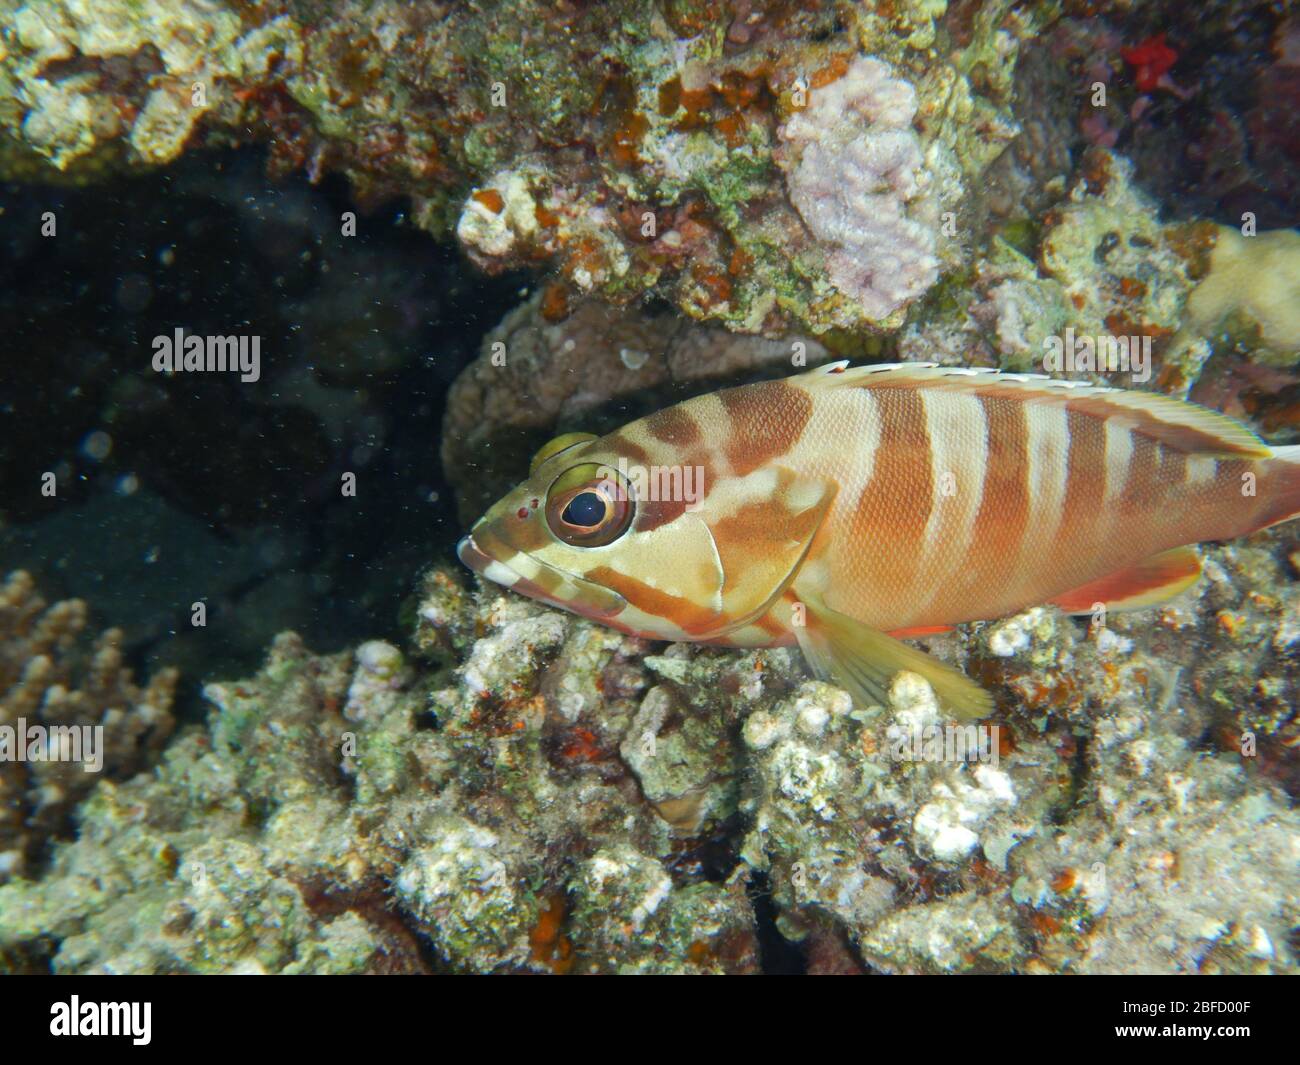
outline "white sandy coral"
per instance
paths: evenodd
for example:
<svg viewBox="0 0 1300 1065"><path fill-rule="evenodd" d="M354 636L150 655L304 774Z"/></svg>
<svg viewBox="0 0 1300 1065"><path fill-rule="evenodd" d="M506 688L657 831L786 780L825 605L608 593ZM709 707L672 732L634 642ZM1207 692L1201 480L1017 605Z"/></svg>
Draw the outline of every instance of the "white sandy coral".
<svg viewBox="0 0 1300 1065"><path fill-rule="evenodd" d="M973 771L974 787L955 773L946 781L935 784L932 800L918 810L913 821L915 840L922 851L941 861L957 861L971 853L979 842L979 830L997 810L1016 806L1017 797L1008 774L991 766L979 765Z"/></svg>
<svg viewBox="0 0 1300 1065"><path fill-rule="evenodd" d="M531 240L537 229L536 206L526 175L513 171L505 171L496 175L485 189L469 196L465 201L457 228L457 236L463 245L489 259L505 257L512 252L519 241ZM494 193L499 199L499 206L483 193Z"/></svg>
<svg viewBox="0 0 1300 1065"><path fill-rule="evenodd" d="M926 292L939 276L935 231L924 216L933 213L927 195L931 182L919 137L911 126L918 104L912 84L894 75L888 64L871 57L858 57L841 79L810 93L808 106L784 125L779 133L797 162L785 162L790 200L815 238L827 248L826 269L831 282L874 320L885 321Z"/></svg>
<svg viewBox="0 0 1300 1065"><path fill-rule="evenodd" d="M398 898L429 925L435 944L454 955L457 943L483 936L495 941L502 956L517 964L529 955L523 925L527 920L526 911L521 908L515 884L517 877L501 856L507 845L496 832L462 817L443 817L427 828L428 844L411 855L399 872L394 885Z"/></svg>

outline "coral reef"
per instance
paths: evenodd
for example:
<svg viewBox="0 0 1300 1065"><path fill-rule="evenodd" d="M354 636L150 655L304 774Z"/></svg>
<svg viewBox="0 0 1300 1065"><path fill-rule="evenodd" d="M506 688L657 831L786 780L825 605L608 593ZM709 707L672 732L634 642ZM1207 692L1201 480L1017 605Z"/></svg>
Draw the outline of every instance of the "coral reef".
<svg viewBox="0 0 1300 1065"><path fill-rule="evenodd" d="M88 619L86 604L78 599L47 604L28 572L15 571L0 586L0 882L38 869L50 838L67 833L72 812L100 779L122 780L150 764L170 734L174 723L170 711L177 677L176 670L161 670L142 689L123 663L121 631L109 629L90 643L83 638Z"/></svg>
<svg viewBox="0 0 1300 1065"><path fill-rule="evenodd" d="M1257 380L1271 370L1272 391L1279 391L1297 362L1295 311L1300 270L1295 229L1249 233L1203 221L1161 223L1155 203L1134 183L1132 162L1112 151L1094 147L1083 154L1065 196L1044 214L1031 247L1016 246L1017 228L1005 227L976 258L969 274L940 286L940 295L897 335L897 352L904 359L1093 377L1097 381L1154 388L1184 397L1193 391L1210 361L1218 356ZM1053 364L1047 354L1068 346L1070 337L1087 338L1094 351L1090 365ZM1113 366L1103 365L1099 338L1116 339L1125 362ZM1193 397L1221 409L1241 411L1230 395ZM1141 374L1130 359L1141 352L1146 360Z"/></svg>
<svg viewBox="0 0 1300 1065"><path fill-rule="evenodd" d="M765 963L758 892L810 971L950 972L1297 971L1293 930L1300 921L1299 822L1287 799L1300 789L1294 702L1298 596L1280 573L1295 542L1279 531L1211 551L1203 587L1159 612L1078 622L1046 608L930 641L931 649L997 686L999 710L988 732L948 730L929 685L907 672L894 678L887 706L855 707L843 691L805 678L795 653L782 649L738 653L676 644L663 649L484 586L471 591L441 569L429 571L415 605L410 649L372 640L348 653L315 657L293 635L280 636L256 678L207 686L210 722L175 739L154 774L100 783L77 809L78 838L56 843L47 870L0 886L0 958L8 969L71 972L361 972L366 971L753 972Z"/></svg>
<svg viewBox="0 0 1300 1065"><path fill-rule="evenodd" d="M679 841L670 826L637 796L635 779L617 758L617 739L632 719L647 676L634 661L643 645L494 594L471 599L443 574L432 574L420 610L419 644L434 655L465 654L459 675L413 670L394 647L373 641L344 656L314 657L291 634L280 638L258 678L206 688L213 708L209 730L188 732L173 743L156 774L100 787L80 810L78 839L58 846L46 884L17 881L0 890L0 955L13 967L43 965L47 950L56 971L424 971L430 968L537 970L744 971L757 965L753 916L742 878L727 884L702 874L695 841Z"/></svg>
<svg viewBox="0 0 1300 1065"><path fill-rule="evenodd" d="M994 235L987 250L976 259L969 288L953 284L934 314L921 317L904 331L899 346L906 357L920 359L937 352L942 360L1042 372L1049 339L1062 337L1067 327L1079 336L1149 338L1156 372L1167 366L1164 381L1169 388L1194 382L1209 346L1190 351L1169 341L1188 315L1185 307L1217 238L1215 228L1204 223L1160 224L1153 202L1132 182L1132 165L1121 156L1100 147L1085 152L1062 199L1043 215L1033 248L1018 247L1003 235Z"/></svg>
<svg viewBox="0 0 1300 1065"><path fill-rule="evenodd" d="M1095 4L1087 21L1064 17L1059 4L901 2L887 7L825 1L792 9L784 3L684 4L629 0L587 8L537 2L480 5L274 2L35 4L4 0L12 30L0 59L0 172L14 177L83 181L171 161L193 146L268 142L274 170L346 174L363 202L408 195L417 224L459 243L486 270L547 267L555 277L552 305L593 293L616 304L658 294L691 317L717 320L733 331L774 335L792 326L815 333L893 331L944 276L961 281L975 267L975 234L988 213L1034 217L1058 198L1080 143L1121 150L1137 161L1144 181L1168 172L1169 138L1190 106L1211 117L1197 164L1218 200L1251 209L1268 228L1294 217L1275 205L1293 200L1286 108L1264 105L1296 87L1295 24L1262 4L1216 4L1210 17L1195 18L1162 4ZM1118 312L1132 326L1166 329L1170 294L1134 295L1152 281L1125 275L1131 284ZM1234 57L1256 56L1247 100L1222 102L1223 119L1205 100L1236 80L1219 70L1222 39ZM1032 294L1000 293L995 303L1014 318ZM1223 157L1248 160L1252 177L1239 188L1213 178L1246 171ZM1068 103L1087 85L1105 87L1105 100ZM1216 142L1216 129L1239 129L1237 149ZM1173 44L1149 29L1164 20ZM1043 49L1021 48L1042 35Z"/></svg>
<svg viewBox="0 0 1300 1065"><path fill-rule="evenodd" d="M1187 329L1193 336L1212 337L1222 328L1244 333L1255 363L1280 368L1294 368L1300 361L1300 231L1280 230L1243 236L1238 230L1223 226L1218 230L1206 275L1191 294L1187 306Z"/></svg>
<svg viewBox="0 0 1300 1065"><path fill-rule="evenodd" d="M478 359L460 375L449 393L442 443L443 470L457 492L461 521L468 526L526 470L529 456L552 434L568 431L606 432L685 395L821 362L832 353L1055 373L1188 396L1217 352L1248 372L1274 371L1273 392L1296 361L1296 230L1278 230L1250 236L1203 221L1161 223L1155 203L1134 183L1132 163L1116 152L1094 146L1085 151L1050 209L1030 227L1022 217L1002 221L963 272L943 280L897 333L865 343L845 332L817 340L792 334L782 340L753 338L655 313L586 300L552 313L551 290L541 289L485 336ZM885 108L894 89L871 60L860 60L870 71L837 81L851 100L875 86L886 98L869 106ZM1086 338L1095 354L1091 365L1051 364L1047 355L1074 337ZM1203 392L1193 398L1242 414L1232 394L1212 397ZM1123 364L1106 366L1099 338L1115 339ZM843 241L872 239L848 224ZM833 210L834 198L820 194L818 210ZM899 282L907 272L896 262L887 275ZM889 224L914 227L906 217ZM876 299L862 289L857 299Z"/></svg>
<svg viewBox="0 0 1300 1065"><path fill-rule="evenodd" d="M365 611L451 539L449 486L466 525L521 476L534 449L557 431L605 431L685 395L849 355L1063 373L1186 395L1250 419L1277 443L1300 431L1295 153L1297 23L1263 2L1211 3L1203 16L1167 3L1014 3L1010 0L521 2L0 0L0 178L76 186L177 163L173 204L199 202L180 241L139 190L120 201L141 234L93 301L113 309L113 324L91 337L60 313L82 283L31 236L6 236L7 300L20 343L45 330L54 362L31 359L11 411L2 544L90 586L116 567L102 605L134 626L87 642L84 602L45 603L22 571L0 587L0 729L103 727L103 769L32 757L0 761L0 970L71 973L757 972L794 964L809 972L1300 973L1299 535L1294 524L1205 550L1205 580L1157 611L1076 619L1044 606L924 642L996 693L996 712L983 726L954 727L921 677L898 673L882 706L857 706L782 648L741 652L633 639L433 565L396 629L334 654L356 626L280 634L254 677L204 684L206 720L172 733L173 670L135 684L123 655L177 626L165 609L141 616L135 581L187 581L246 653L303 603L330 620ZM176 381L120 368L105 352L135 344L166 317L227 334L226 307L244 304L280 341L263 390L246 399L224 384L191 403ZM273 175L346 176L361 208L404 197L410 222L449 242L496 282L471 283L422 239L344 242L325 193L264 193L223 152L208 176L192 151L261 144ZM1150 344L1150 378L1048 364L1046 354L1073 336ZM164 645L206 679L220 640L188 630ZM426 468L437 389L455 376L440 431L444 482ZM219 284L183 256L199 243L247 276ZM27 439L67 496L33 501ZM337 502L341 471L365 472L368 504ZM266 535L263 511L292 497L291 536ZM76 525L97 529L100 570L78 562ZM203 549L158 563L159 530ZM381 553L368 534L379 512L403 528ZM47 421L50 365L67 395L57 423ZM400 468L401 503L368 490ZM410 498L446 508L443 537ZM325 572L301 564L313 551L349 560ZM528 297L472 346L522 284Z"/></svg>
<svg viewBox="0 0 1300 1065"><path fill-rule="evenodd" d="M1300 185L1297 181L1296 103L1300 100L1300 23L1291 7L1260 0L1214 0L1196 6L1148 2L1120 19L1118 11L1093 19L1065 20L1056 29L1056 52L1089 83L1106 85L1105 102L1089 97L1080 108L1080 127L1091 142L1121 149L1135 164L1139 182L1177 218L1206 217L1220 223L1240 226L1247 211L1262 229L1293 225L1300 208Z"/></svg>
<svg viewBox="0 0 1300 1065"><path fill-rule="evenodd" d="M1 114L0 171L17 176L82 180L175 159L188 146L268 140L275 170L342 171L365 201L408 195L418 224L460 243L485 270L549 267L548 307L554 318L585 293L621 304L655 293L694 318L716 319L734 332L889 332L929 293L944 303L968 286L981 305L974 322L937 324L929 314L913 344L950 352L963 338L992 337L1012 364L1025 362L1037 336L1026 320L1059 321L1058 291L971 238L986 217L1035 218L1059 199L1081 142L1114 149L1126 124L1147 122L1180 102L1176 93L1136 77L1148 114L1132 102L1125 47L1114 20L1159 17L1101 4L1088 23L1061 17L1054 5L901 3L884 16L869 5L818 3L796 13L783 4L679 5L622 0L590 12L541 3L413 7L395 4L182 4L34 5L8 0L14 28L0 66L11 107ZM1192 243L1160 228L1125 174L1111 193L1113 163L1098 159L1074 185L1094 199L1044 223L1042 270L1084 300L1077 329L1168 337L1188 281L1166 245ZM1277 61L1259 73L1261 84L1289 87L1294 80L1294 24L1260 12L1230 37L1243 55L1257 45ZM1066 259L1115 213L1154 232L1116 234L1155 242L1153 246L1122 243L1101 288ZM1237 120L1253 131L1268 172L1285 175L1285 135L1259 107ZM1089 82L1111 89L1105 103L1071 111L1068 97ZM1180 380L1190 384L1205 350L1174 358ZM1147 175L1147 140L1132 136L1134 155ZM1048 33L1049 47L1022 53L1021 41ZM1183 70L1200 52L1175 49Z"/></svg>
<svg viewBox="0 0 1300 1065"><path fill-rule="evenodd" d="M365 201L410 195L418 223L440 236L455 233L474 261L491 270L548 263L569 292L625 302L648 292L664 296L692 317L722 320L732 331L773 333L794 324L808 331L893 329L943 270L964 261L963 242L937 238L941 213L962 211L966 193L1014 135L1009 88L1019 44L1056 16L1049 4L1027 9L999 0L963 14L958 38L942 23L946 4L917 0L891 4L888 12L844 2L689 4L627 0L595 6L530 2L463 5L282 1L267 3L33 3L6 0L0 7L12 27L0 59L0 175L81 182L166 163L193 146L267 142L275 171L342 172Z"/></svg>

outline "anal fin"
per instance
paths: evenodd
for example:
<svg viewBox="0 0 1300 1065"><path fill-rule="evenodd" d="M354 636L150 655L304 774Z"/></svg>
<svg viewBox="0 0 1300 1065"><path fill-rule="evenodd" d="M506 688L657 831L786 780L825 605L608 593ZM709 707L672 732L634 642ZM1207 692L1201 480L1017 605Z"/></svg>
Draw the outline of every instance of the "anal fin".
<svg viewBox="0 0 1300 1065"><path fill-rule="evenodd" d="M1162 552L1131 566L1053 598L1049 602L1070 613L1091 613L1100 602L1109 610L1136 610L1161 604L1193 585L1201 573L1201 559L1195 547L1189 545Z"/></svg>
<svg viewBox="0 0 1300 1065"><path fill-rule="evenodd" d="M941 704L958 718L979 718L991 714L994 708L990 693L958 671L925 653L825 606L814 606L805 602L805 625L793 627L795 635L803 654L817 675L844 688L863 706L875 704L888 705L887 693L890 682L897 673L906 670L922 676L934 689Z"/></svg>
<svg viewBox="0 0 1300 1065"><path fill-rule="evenodd" d="M921 626L891 631L887 634L896 639L906 639L917 638L925 636L941 634L953 631L954 627L950 625L936 625L932 626Z"/></svg>

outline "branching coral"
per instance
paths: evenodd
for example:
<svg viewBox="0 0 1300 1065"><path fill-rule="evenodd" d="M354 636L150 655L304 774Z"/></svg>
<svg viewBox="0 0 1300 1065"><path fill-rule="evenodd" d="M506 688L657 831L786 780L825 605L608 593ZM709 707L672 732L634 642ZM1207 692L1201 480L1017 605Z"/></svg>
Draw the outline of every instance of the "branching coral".
<svg viewBox="0 0 1300 1065"><path fill-rule="evenodd" d="M87 624L87 607L80 599L46 604L29 573L16 571L0 587L0 726L9 742L5 760L0 762L0 880L25 871L51 836L67 829L69 814L103 776L121 780L145 767L163 744L174 726L170 710L177 677L175 670L162 670L142 689L123 664L121 631L107 630L88 647L82 637ZM86 737L83 727L102 730L97 738Z"/></svg>

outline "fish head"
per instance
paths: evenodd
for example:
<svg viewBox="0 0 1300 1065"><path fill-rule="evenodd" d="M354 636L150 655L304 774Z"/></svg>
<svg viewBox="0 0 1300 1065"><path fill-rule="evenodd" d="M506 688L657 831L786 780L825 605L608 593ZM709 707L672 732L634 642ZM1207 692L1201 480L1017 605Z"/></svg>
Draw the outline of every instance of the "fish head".
<svg viewBox="0 0 1300 1065"><path fill-rule="evenodd" d="M650 498L631 469L639 453L614 434L599 439L589 434L566 434L545 445L533 459L528 477L489 509L457 546L461 561L487 579L542 602L637 635L673 640L699 638L699 633L718 627L723 573L708 524L686 511L686 505Z"/></svg>

